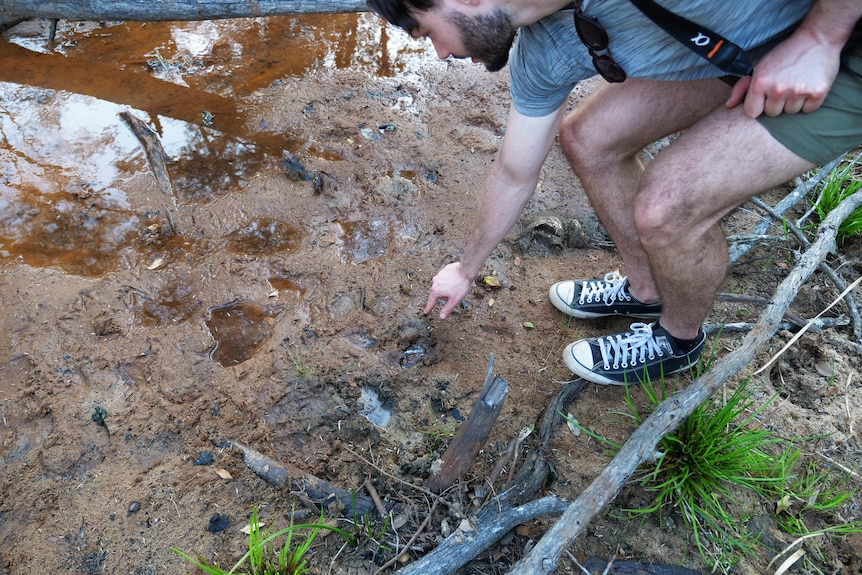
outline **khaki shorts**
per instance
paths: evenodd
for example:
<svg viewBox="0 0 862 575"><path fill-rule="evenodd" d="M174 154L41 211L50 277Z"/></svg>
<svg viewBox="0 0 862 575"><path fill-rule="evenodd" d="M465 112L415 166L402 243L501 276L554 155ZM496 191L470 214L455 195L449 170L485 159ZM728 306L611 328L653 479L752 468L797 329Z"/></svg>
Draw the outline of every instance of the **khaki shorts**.
<svg viewBox="0 0 862 575"><path fill-rule="evenodd" d="M782 114L775 117L762 116L757 119L778 141L799 156L819 165L825 164L862 144L862 44L858 44L851 50L845 53L844 64L822 106L812 113Z"/></svg>

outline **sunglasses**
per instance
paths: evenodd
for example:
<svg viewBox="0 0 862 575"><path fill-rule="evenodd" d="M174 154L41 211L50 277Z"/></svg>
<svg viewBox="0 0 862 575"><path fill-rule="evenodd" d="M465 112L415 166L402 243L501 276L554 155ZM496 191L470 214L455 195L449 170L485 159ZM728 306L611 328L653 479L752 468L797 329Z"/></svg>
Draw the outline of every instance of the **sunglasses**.
<svg viewBox="0 0 862 575"><path fill-rule="evenodd" d="M574 12L574 21L577 34L580 39L588 49L593 65L598 73L607 81L613 83L623 82L626 78L626 73L618 63L609 54L598 54L598 52L607 51L609 42L607 33L594 17L584 15L578 7Z"/></svg>

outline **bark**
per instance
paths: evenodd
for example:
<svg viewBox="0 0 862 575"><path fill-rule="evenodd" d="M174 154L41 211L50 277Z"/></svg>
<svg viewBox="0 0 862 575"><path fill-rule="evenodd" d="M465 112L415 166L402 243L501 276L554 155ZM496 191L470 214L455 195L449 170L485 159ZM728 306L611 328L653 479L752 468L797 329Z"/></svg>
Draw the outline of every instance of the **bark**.
<svg viewBox="0 0 862 575"><path fill-rule="evenodd" d="M562 422L562 413L587 384L579 379L563 385L555 398L540 416L534 436L538 439L508 489L488 501L472 519L466 520L435 549L415 562L398 571L399 575L447 575L453 573L493 544L518 524L546 515L559 515L568 506L565 500L550 495L534 501L535 494L546 485L552 474L548 445L555 431Z"/></svg>
<svg viewBox="0 0 862 575"><path fill-rule="evenodd" d="M234 441L226 441L225 444L240 451L247 466L255 473L267 482L277 487L288 489L306 497L316 504L326 507L335 502L343 509L343 515L347 517L364 517L375 510L375 505L370 497L362 495L356 490L348 491L284 463L279 462L249 447Z"/></svg>
<svg viewBox="0 0 862 575"><path fill-rule="evenodd" d="M427 488L434 493L440 493L453 484L470 465L488 438L491 430L501 411L504 401L508 394L508 382L498 376L492 376L494 361L493 355L490 356L482 392L473 407L466 424L462 425L442 457L439 469L427 481Z"/></svg>
<svg viewBox="0 0 862 575"><path fill-rule="evenodd" d="M175 201L175 197L171 180L166 167L168 157L157 134L144 122L130 113L124 111L119 114L121 118L129 127L141 144L144 150L148 165L161 191Z"/></svg>
<svg viewBox="0 0 862 575"><path fill-rule="evenodd" d="M828 254L835 251L838 227L862 202L862 190L838 204L819 228L817 239L800 258L791 272L779 286L772 301L762 314L757 324L745 338L739 347L714 365L709 372L693 381L689 387L660 404L633 434L610 463L568 508L557 522L525 557L513 566L509 573L521 575L549 574L554 572L561 552L581 534L589 523L619 492L639 465L653 458L659 441L667 434L673 431L701 404L726 382L752 361L777 330L781 319L803 284L825 259Z"/></svg>
<svg viewBox="0 0 862 575"><path fill-rule="evenodd" d="M230 18L259 17L293 14L362 12L368 10L364 0L249 0L245 1L231 0L168 0L156 2L133 0L104 1L100 0L70 0L66 2L43 0L4 0L0 5L0 26L29 18L40 18L73 20L160 21L207 20Z"/></svg>

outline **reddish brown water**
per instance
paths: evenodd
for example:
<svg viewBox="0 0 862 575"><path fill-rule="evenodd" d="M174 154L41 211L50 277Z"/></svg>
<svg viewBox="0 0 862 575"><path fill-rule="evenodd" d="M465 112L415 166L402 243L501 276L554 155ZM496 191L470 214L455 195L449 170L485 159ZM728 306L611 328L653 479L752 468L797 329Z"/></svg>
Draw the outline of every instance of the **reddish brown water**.
<svg viewBox="0 0 862 575"><path fill-rule="evenodd" d="M53 46L48 41L47 28L26 24L7 32L0 46L0 267L15 260L38 267L57 267L75 275L98 276L116 268L118 252L132 245L153 214L133 212L121 185L137 171L143 153L140 144L117 115L127 109L154 128L172 161L170 169L178 202L205 203L239 188L247 179L284 150L304 146L303 134L271 134L251 131L238 100L283 77L305 75L319 69L349 67L382 76L410 73L424 58L426 47L388 29L372 14L344 14L191 22L145 23L60 23ZM291 241L292 230L278 230L267 241ZM253 235L241 241L256 241Z"/></svg>

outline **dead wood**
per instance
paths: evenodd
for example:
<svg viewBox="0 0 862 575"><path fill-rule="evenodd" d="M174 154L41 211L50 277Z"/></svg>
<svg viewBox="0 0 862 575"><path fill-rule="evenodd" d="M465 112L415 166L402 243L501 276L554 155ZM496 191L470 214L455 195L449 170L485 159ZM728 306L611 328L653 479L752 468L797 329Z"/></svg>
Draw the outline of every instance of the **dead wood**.
<svg viewBox="0 0 862 575"><path fill-rule="evenodd" d="M754 237L760 236L766 233L771 225L778 221L776 218L807 196L811 190L819 184L840 162L844 158L842 156L823 166L808 179L803 181L798 185L777 204L773 207L774 213L764 215L760 221L752 228L750 235ZM729 264L733 264L752 249L758 243L754 241L742 241L733 243L729 249Z"/></svg>
<svg viewBox="0 0 862 575"><path fill-rule="evenodd" d="M428 480L426 485L431 492L440 493L456 482L462 472L468 468L488 438L491 430L499 415L508 392L508 383L505 379L493 374L494 358L492 354L489 360L482 390L470 413L466 424L462 425L440 460L438 469Z"/></svg>
<svg viewBox="0 0 862 575"><path fill-rule="evenodd" d="M857 341L862 340L862 320L852 295L848 293L844 298L848 311L853 323L853 330L854 336ZM843 291L846 287L846 283L825 261L820 263L820 269L835 285L838 290ZM807 248L810 244L809 240L801 230L795 225L787 221L785 224L787 228L804 248ZM771 207L756 198L752 198L756 205L771 215L775 215Z"/></svg>
<svg viewBox="0 0 862 575"><path fill-rule="evenodd" d="M327 507L336 501L346 517L364 517L375 510L375 502L369 497L361 494L356 490L347 491L315 476L304 472L287 464L281 463L253 449L235 441L225 441L227 445L240 451L247 466L255 473L268 483L280 488L285 488L302 495L319 506Z"/></svg>
<svg viewBox="0 0 862 575"><path fill-rule="evenodd" d="M743 340L738 348L713 365L709 372L693 381L687 388L662 402L646 420L639 426L613 459L598 476L567 509L563 515L528 554L511 568L510 573L521 575L550 574L555 570L562 550L569 546L595 516L615 497L638 465L654 458L658 442L667 434L675 430L685 418L728 380L751 362L776 332L781 319L802 285L819 266L829 253L835 251L838 227L862 202L861 190L839 204L827 217L819 228L817 238L799 259L789 275L780 283L773 300L763 312L756 326Z"/></svg>
<svg viewBox="0 0 862 575"><path fill-rule="evenodd" d="M166 167L168 157L162 145L158 134L149 127L145 122L128 112L124 111L119 114L121 118L129 127L143 147L148 166L161 191L170 198L170 205L166 206L166 215L171 233L177 232L172 215L172 207L176 207L176 200L171 180Z"/></svg>
<svg viewBox="0 0 862 575"><path fill-rule="evenodd" d="M562 416L571 402L587 384L582 379L565 383L554 399L539 417L532 448L509 488L487 502L473 518L463 520L457 529L436 548L418 560L398 572L403 575L444 575L452 573L467 563L517 525L544 515L557 515L565 509L568 504L565 500L552 496L533 501L537 492L546 486L553 472L550 461L548 445L555 431L562 421Z"/></svg>
<svg viewBox="0 0 862 575"><path fill-rule="evenodd" d="M777 329L782 330L794 331L805 325L811 324L810 330L816 333L822 333L824 329L850 325L850 320L844 316L834 318L813 318L802 324L795 322L780 322ZM707 335L746 332L750 331L758 324L749 322L719 323L703 324L702 329Z"/></svg>
<svg viewBox="0 0 862 575"><path fill-rule="evenodd" d="M632 561L620 560L613 560L611 565L606 561L596 557L590 557L585 562L583 566L590 573L607 573L607 575L699 575L698 572L683 567L655 564L645 564Z"/></svg>
<svg viewBox="0 0 862 575"><path fill-rule="evenodd" d="M72 0L64 2L47 2L43 0L4 0L0 5L0 23L30 18L41 18L86 21L157 21L204 20L285 15L294 14L363 12L368 10L364 0L257 0L253 2L238 2L234 0L163 0L159 2L142 2L138 0Z"/></svg>

